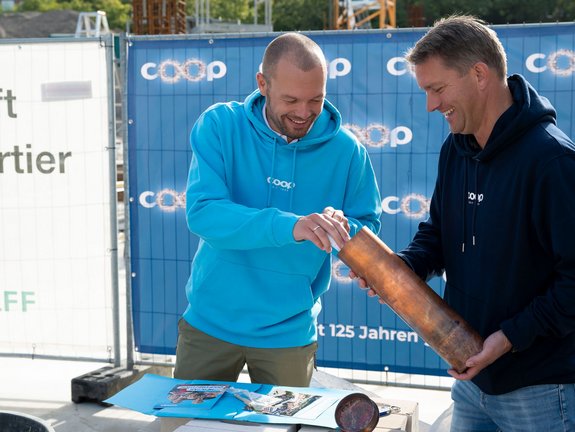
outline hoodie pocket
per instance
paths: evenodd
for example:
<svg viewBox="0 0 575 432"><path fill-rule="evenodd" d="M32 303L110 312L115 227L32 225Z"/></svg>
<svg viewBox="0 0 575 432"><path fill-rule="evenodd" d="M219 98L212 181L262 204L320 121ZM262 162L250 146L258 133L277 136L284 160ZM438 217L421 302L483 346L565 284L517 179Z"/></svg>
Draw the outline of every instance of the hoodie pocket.
<svg viewBox="0 0 575 432"><path fill-rule="evenodd" d="M221 316L225 314L227 319L250 317L249 321L257 323L257 327L264 328L287 320L303 313L309 313L314 303L310 285L310 279L306 276L299 274L291 274L251 267L218 259L213 264L209 270L203 274L203 279L194 281L190 298L193 307L202 315Z"/></svg>

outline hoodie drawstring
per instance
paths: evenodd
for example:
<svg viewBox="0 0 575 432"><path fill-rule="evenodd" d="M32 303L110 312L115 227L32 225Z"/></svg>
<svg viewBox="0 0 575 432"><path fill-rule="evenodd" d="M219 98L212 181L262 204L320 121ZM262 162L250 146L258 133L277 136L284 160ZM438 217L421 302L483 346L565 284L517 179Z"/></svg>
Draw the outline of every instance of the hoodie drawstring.
<svg viewBox="0 0 575 432"><path fill-rule="evenodd" d="M472 213L472 225L471 229L472 237L472 244L474 247L476 243L475 240L475 227L476 215L477 207L479 206L479 202L478 179L478 171L479 161L475 160L476 161L475 166L474 186L474 190L476 198L474 202Z"/></svg>
<svg viewBox="0 0 575 432"><path fill-rule="evenodd" d="M463 218L462 229L462 239L461 252L465 254L465 242L466 220L466 206L468 198L467 196L468 192L468 175L467 177L468 169L468 158L464 158L464 194L462 202L462 214Z"/></svg>
<svg viewBox="0 0 575 432"><path fill-rule="evenodd" d="M277 139L272 140L274 143L272 153L272 163L270 176L268 178L268 185L267 202L266 207L270 208L271 204L271 199L272 183L274 176L276 157Z"/></svg>
<svg viewBox="0 0 575 432"><path fill-rule="evenodd" d="M476 246L475 226L476 228L476 214L479 203L478 180L478 171L479 161L475 159L474 184L473 192L475 195L475 199L471 200L472 204L471 227L472 246ZM461 252L465 253L466 224L466 202L470 201L469 194L468 181L469 159L465 157L464 170L464 190L463 207L462 211L463 215L462 234L462 245Z"/></svg>
<svg viewBox="0 0 575 432"><path fill-rule="evenodd" d="M293 191L295 187L295 174L296 164L297 146L296 146L293 151L292 162L292 168L291 179L292 187L289 192L290 194L289 211L292 211L293 207L293 199L294 193Z"/></svg>

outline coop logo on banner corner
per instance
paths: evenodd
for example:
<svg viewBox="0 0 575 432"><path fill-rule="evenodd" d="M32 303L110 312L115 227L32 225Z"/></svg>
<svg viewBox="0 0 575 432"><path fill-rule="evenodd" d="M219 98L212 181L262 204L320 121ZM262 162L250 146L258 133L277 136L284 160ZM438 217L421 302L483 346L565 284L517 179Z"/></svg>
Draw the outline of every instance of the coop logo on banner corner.
<svg viewBox="0 0 575 432"><path fill-rule="evenodd" d="M527 68L530 72L537 73L542 73L549 69L555 75L563 77L569 77L575 73L575 52L567 49L561 49L547 55L543 53L535 53L528 56L525 62Z"/></svg>
<svg viewBox="0 0 575 432"><path fill-rule="evenodd" d="M569 77L575 73L575 51L567 49L560 49L549 54L539 53L535 53L528 56L525 62L526 67L530 72L537 73L542 73L548 70L558 76ZM390 75L397 76L401 76L407 73L414 75L413 68L405 58L401 57L393 57L387 61L387 71Z"/></svg>
<svg viewBox="0 0 575 432"><path fill-rule="evenodd" d="M225 63L218 60L207 63L198 59L193 58L182 61L173 60L171 59L165 60L158 64L153 62L145 63L140 69L142 77L147 80L155 80L159 78L166 83L173 84L177 83L183 79L190 82L199 82L204 80L211 81L224 77L227 72L227 67Z"/></svg>

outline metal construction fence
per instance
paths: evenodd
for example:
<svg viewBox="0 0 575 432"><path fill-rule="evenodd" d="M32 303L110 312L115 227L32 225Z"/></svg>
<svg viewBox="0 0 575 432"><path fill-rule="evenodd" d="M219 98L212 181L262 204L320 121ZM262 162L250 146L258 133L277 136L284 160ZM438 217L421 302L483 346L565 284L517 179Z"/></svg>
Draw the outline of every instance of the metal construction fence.
<svg viewBox="0 0 575 432"><path fill-rule="evenodd" d="M117 277L118 272L115 177L116 172L113 79L113 40L111 36L99 39L80 39L70 38L5 40L0 45L0 102L0 274L0 354L5 355L21 355L111 361L119 348Z"/></svg>
<svg viewBox="0 0 575 432"><path fill-rule="evenodd" d="M115 187L113 57L106 41L38 41L37 45L18 42L1 45L4 64L15 64L1 72L0 122L2 213L0 325L9 330L0 336L0 352L15 355L34 353L65 357L120 358L120 341L124 338L128 362L162 361L175 353L178 320L186 305L184 289L198 240L187 231L185 220L185 185L190 157L189 132L200 113L215 102L244 99L256 86L255 77L266 45L276 34L230 34L226 35L123 36L119 66L124 71L123 98L125 208L126 278L118 277ZM438 152L448 129L440 113L427 113L425 98L403 56L426 29L307 33L324 49L328 62L327 98L339 108L345 124L367 148L377 176L383 202L381 238L394 249L405 247L426 215L436 176ZM369 298L347 276L347 268L334 256L331 288L322 300L318 362L320 366L357 371L446 376L446 364L390 309ZM559 126L575 139L575 23L494 27L508 52L508 72L522 74L557 107ZM127 303L127 327L118 326L123 301ZM84 350L86 335L96 338L91 349ZM119 296L118 281L126 281L126 295ZM431 285L441 294L444 282L438 278ZM39 53L24 56L29 46ZM60 50L48 56L49 46Z"/></svg>

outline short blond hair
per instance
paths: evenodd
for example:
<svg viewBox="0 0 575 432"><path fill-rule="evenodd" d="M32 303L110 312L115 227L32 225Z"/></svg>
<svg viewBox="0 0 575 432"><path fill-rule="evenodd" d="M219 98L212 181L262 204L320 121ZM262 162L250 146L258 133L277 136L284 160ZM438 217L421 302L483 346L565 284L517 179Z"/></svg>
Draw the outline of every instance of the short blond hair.
<svg viewBox="0 0 575 432"><path fill-rule="evenodd" d="M476 62L483 62L490 68L495 70L499 78L505 80L507 73L507 58L503 47L496 33L487 26L485 22L474 16L466 15L454 15L441 19L408 51L405 57L411 64L416 65L422 63L431 57L440 57L446 67L457 70L462 74L467 72Z"/></svg>

